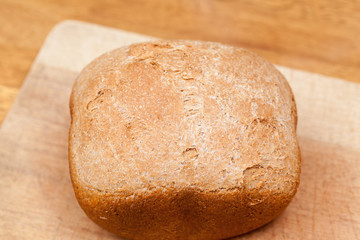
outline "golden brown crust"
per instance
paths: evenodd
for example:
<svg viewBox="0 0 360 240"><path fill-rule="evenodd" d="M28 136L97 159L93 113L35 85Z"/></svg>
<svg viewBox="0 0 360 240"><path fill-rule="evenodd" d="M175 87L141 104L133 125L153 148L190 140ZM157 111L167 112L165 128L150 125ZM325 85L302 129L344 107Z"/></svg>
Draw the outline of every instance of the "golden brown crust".
<svg viewBox="0 0 360 240"><path fill-rule="evenodd" d="M245 50L215 43L188 41L156 41L117 49L96 59L83 70L76 80L70 102L72 121L69 138L69 152L70 170L76 196L81 206L89 217L98 224L108 230L130 239L218 239L242 234L265 224L281 213L292 199L299 183L300 158L296 134L296 107L292 92L286 80L270 63L256 55Z"/></svg>

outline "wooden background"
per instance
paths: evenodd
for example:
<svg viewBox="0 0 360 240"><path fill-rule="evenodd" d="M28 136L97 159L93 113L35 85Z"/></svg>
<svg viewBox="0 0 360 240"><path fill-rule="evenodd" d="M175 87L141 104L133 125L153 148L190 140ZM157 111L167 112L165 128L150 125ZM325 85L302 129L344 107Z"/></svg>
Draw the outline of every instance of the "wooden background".
<svg viewBox="0 0 360 240"><path fill-rule="evenodd" d="M240 46L253 50L273 62L278 64L341 78L355 82L360 82L360 1L341 0L303 0L299 1L291 0L244 0L240 1L230 0L80 0L56 0L0 0L0 124L12 104L31 65L46 36L54 25L65 19L76 19L95 23L164 38L180 38L209 40L222 42Z"/></svg>

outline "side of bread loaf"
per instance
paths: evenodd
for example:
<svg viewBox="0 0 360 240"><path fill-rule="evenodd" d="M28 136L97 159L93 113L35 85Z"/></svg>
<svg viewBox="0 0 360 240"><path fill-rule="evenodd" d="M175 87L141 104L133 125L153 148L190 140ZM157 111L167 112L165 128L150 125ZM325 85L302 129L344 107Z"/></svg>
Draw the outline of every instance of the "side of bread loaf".
<svg viewBox="0 0 360 240"><path fill-rule="evenodd" d="M94 222L108 230L130 239L217 239L230 237L250 231L272 220L284 210L296 192L299 183L300 165L300 155L296 135L296 108L294 98L287 81L269 62L246 50L215 43L192 41L158 41L124 47L105 54L90 63L80 74L75 82L70 102L72 120L69 138L69 151L70 171L75 193L81 207Z"/></svg>

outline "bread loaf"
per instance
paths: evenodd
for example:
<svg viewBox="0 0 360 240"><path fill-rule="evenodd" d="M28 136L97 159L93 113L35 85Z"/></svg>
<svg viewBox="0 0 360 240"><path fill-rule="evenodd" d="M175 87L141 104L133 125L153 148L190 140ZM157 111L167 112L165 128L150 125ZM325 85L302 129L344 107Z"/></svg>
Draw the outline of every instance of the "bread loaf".
<svg viewBox="0 0 360 240"><path fill-rule="evenodd" d="M158 41L132 45L114 50L97 58L82 71L75 81L70 101L71 123L69 138L69 157L71 178L78 202L89 218L102 227L127 239L223 239L248 232L271 221L283 211L292 199L299 185L300 157L296 134L297 114L293 94L285 78L271 63L246 50L216 43L180 40L176 41Z"/></svg>

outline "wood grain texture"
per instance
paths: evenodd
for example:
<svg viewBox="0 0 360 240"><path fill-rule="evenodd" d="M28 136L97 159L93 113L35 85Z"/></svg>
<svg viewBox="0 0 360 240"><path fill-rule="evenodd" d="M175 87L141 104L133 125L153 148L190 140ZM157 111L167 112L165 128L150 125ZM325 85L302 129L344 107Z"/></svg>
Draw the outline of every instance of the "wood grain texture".
<svg viewBox="0 0 360 240"><path fill-rule="evenodd" d="M0 85L0 119L4 119L8 110L8 107L11 106L15 99L19 90L18 88L9 87Z"/></svg>
<svg viewBox="0 0 360 240"><path fill-rule="evenodd" d="M70 122L68 103L72 85L77 74L89 61L103 52L127 44L151 39L144 36L88 24L68 21L57 26L46 41L35 62L14 105L0 129L0 239L120 239L101 229L88 219L77 204L70 181L68 168L67 151L68 130ZM359 163L360 151L360 110L358 106L360 99L360 84L352 83L284 67L278 67L288 79L295 95L299 114L298 133L302 156L302 167L301 182L297 195L284 213L271 223L238 239L360 239L360 167Z"/></svg>
<svg viewBox="0 0 360 240"><path fill-rule="evenodd" d="M358 82L360 78L360 1L336 0L332 1L320 0L315 1L309 0L298 1L282 0L267 1L261 0L245 0L241 1L229 0L224 1L220 0L176 0L172 1L162 0L81 0L77 1L63 0L0 0L0 86L19 88L34 58L47 34L56 23L69 18L87 21L163 38L170 38L195 39L216 41L244 47L256 52L273 62L279 64ZM11 97L0 103L0 124L12 101Z"/></svg>

